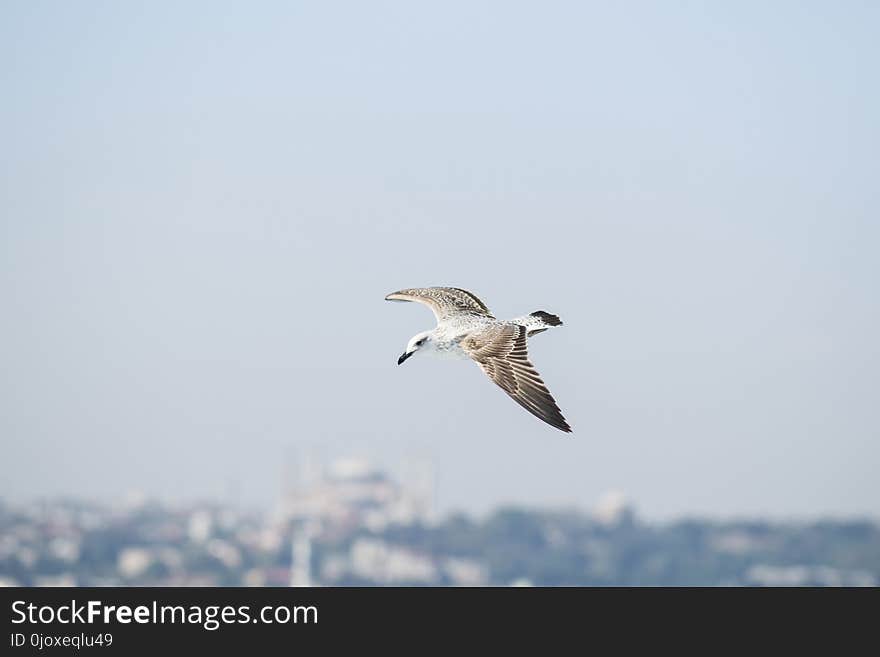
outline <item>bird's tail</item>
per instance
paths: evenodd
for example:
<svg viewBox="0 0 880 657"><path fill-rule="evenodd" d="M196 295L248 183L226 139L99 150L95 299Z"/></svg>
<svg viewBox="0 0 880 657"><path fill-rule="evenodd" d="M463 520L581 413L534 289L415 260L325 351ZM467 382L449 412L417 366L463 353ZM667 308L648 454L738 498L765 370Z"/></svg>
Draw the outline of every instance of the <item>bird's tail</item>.
<svg viewBox="0 0 880 657"><path fill-rule="evenodd" d="M548 313L542 310L531 313L527 316L514 320L527 328L527 336L530 337L546 330L551 327L559 326L563 324L560 318L556 315Z"/></svg>

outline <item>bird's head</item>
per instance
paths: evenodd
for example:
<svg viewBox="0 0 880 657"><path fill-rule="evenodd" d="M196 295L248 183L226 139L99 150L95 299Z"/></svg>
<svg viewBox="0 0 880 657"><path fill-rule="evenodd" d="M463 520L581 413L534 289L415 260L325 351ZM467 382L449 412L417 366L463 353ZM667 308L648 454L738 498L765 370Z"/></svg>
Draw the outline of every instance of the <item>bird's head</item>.
<svg viewBox="0 0 880 657"><path fill-rule="evenodd" d="M431 331L424 331L414 336L410 339L404 352L398 359L398 366L406 360L419 351L428 348L431 344Z"/></svg>

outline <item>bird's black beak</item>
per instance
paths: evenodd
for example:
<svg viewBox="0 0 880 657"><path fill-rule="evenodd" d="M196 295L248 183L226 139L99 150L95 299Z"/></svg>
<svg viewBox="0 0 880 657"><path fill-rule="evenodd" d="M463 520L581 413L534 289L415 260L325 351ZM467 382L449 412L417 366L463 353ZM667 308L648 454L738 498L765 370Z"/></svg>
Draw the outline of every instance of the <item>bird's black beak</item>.
<svg viewBox="0 0 880 657"><path fill-rule="evenodd" d="M411 356L414 352L404 352L398 359L397 363L400 365Z"/></svg>

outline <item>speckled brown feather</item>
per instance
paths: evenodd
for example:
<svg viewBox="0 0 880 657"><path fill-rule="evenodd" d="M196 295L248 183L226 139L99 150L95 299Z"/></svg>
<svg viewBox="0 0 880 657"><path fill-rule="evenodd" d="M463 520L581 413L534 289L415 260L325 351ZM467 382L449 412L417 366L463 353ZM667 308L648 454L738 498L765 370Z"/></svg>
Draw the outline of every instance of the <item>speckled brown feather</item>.
<svg viewBox="0 0 880 657"><path fill-rule="evenodd" d="M463 313L493 318L487 306L473 294L463 289L450 287L429 287L404 289L387 295L384 299L395 301L412 301L422 303L429 306L433 311L439 323L451 316Z"/></svg>
<svg viewBox="0 0 880 657"><path fill-rule="evenodd" d="M566 432L571 432L571 428L562 415L561 411L538 373L528 359L526 340L528 331L524 326L508 324L496 326L464 338L459 345L482 368L485 373L513 399L531 413L552 426Z"/></svg>

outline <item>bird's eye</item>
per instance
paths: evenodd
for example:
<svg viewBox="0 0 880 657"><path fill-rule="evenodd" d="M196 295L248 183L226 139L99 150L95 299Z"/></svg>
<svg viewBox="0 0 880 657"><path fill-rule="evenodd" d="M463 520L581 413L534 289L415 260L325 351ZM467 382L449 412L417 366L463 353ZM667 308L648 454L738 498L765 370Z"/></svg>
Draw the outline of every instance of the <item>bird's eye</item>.
<svg viewBox="0 0 880 657"><path fill-rule="evenodd" d="M424 342L424 339L420 339L416 344L417 346L421 346Z"/></svg>

